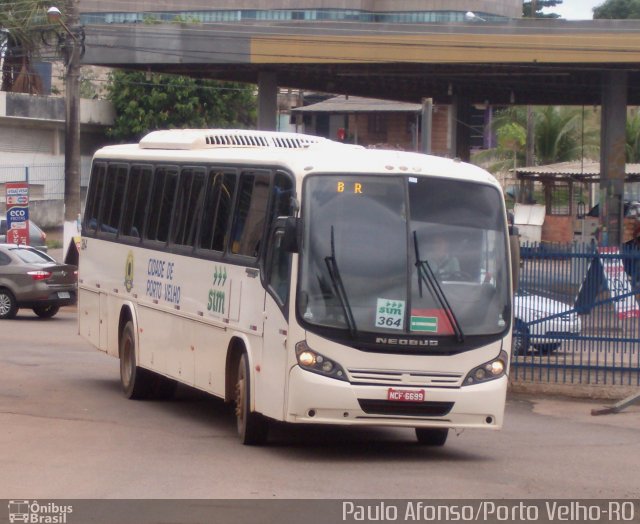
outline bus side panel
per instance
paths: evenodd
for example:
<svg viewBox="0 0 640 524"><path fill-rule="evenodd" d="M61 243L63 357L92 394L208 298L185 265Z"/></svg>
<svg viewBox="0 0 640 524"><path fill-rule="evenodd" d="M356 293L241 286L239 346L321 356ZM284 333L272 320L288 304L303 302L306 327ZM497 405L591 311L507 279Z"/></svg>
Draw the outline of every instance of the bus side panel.
<svg viewBox="0 0 640 524"><path fill-rule="evenodd" d="M78 302L79 306L78 316L79 326L79 332L82 337L87 340L97 348L106 351L106 347L100 347L100 293L81 288L78 291L79 298Z"/></svg>
<svg viewBox="0 0 640 524"><path fill-rule="evenodd" d="M156 371L162 374L168 375L169 365L167 361L174 345L173 335L168 327L172 323L170 317L159 310L146 307L140 304L138 310L138 324L139 328L138 339L139 346L138 355L138 364L142 367Z"/></svg>
<svg viewBox="0 0 640 524"><path fill-rule="evenodd" d="M261 357L260 372L256 373L255 388L255 409L265 415L278 420L284 420L285 388L287 371L287 350L288 328L287 322L282 312L271 295L267 294L265 301L264 316L264 326Z"/></svg>
<svg viewBox="0 0 640 524"><path fill-rule="evenodd" d="M195 358L195 386L220 397L225 397L225 370L227 350L230 336L226 330L206 324L194 322L191 327L192 336Z"/></svg>
<svg viewBox="0 0 640 524"><path fill-rule="evenodd" d="M114 351L113 344L110 344L109 327L110 326L109 319L110 312L109 309L109 296L104 293L100 293L100 299L99 297L100 304L99 308L100 316L100 325L99 348L104 351L113 356L119 356L117 341L116 342Z"/></svg>

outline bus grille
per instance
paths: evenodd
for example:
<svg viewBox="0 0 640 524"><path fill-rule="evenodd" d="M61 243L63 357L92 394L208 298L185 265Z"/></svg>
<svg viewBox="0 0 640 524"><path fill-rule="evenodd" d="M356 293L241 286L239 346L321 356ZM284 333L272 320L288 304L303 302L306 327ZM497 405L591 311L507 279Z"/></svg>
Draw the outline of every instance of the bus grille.
<svg viewBox="0 0 640 524"><path fill-rule="evenodd" d="M351 384L372 385L383 385L396 386L400 385L430 387L460 387L463 377L461 373L449 372L424 372L392 370L354 369L348 369Z"/></svg>
<svg viewBox="0 0 640 524"><path fill-rule="evenodd" d="M447 415L454 406L454 402L438 402L434 401L426 402L396 402L384 400L362 399L358 399L361 409L366 413L372 415L404 416L423 417L441 417Z"/></svg>

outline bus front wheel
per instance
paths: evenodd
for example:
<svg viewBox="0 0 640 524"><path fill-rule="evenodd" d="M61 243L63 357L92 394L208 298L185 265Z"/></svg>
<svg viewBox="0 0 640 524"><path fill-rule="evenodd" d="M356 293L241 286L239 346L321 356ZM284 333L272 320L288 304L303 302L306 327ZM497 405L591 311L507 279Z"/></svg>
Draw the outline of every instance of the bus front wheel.
<svg viewBox="0 0 640 524"><path fill-rule="evenodd" d="M418 442L422 445L433 446L443 446L447 440L448 432L448 428L415 428L415 431Z"/></svg>
<svg viewBox="0 0 640 524"><path fill-rule="evenodd" d="M235 392L235 410L237 425L238 436L244 445L260 445L266 442L268 431L268 424L265 418L261 415L250 410L250 372L247 354L243 353L239 361L237 374L237 378Z"/></svg>

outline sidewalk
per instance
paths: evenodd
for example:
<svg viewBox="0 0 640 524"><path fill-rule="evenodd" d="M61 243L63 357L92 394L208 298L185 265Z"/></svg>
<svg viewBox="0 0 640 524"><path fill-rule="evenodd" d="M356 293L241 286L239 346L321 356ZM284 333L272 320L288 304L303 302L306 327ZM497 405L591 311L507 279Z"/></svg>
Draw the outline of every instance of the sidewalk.
<svg viewBox="0 0 640 524"><path fill-rule="evenodd" d="M49 246L53 242L58 242L62 246L63 240L63 231L62 227L58 228L52 229L47 229L45 232L47 236L47 242ZM49 248L48 253L50 256L59 262L63 262L62 258L63 256L63 250L61 246L60 248Z"/></svg>
<svg viewBox="0 0 640 524"><path fill-rule="evenodd" d="M640 404L630 405L619 413L595 416L591 415L592 409L599 409L613 405L616 401L581 400L547 396L534 396L529 394L513 393L508 397L511 402L530 402L533 413L576 422L639 430L640 426Z"/></svg>

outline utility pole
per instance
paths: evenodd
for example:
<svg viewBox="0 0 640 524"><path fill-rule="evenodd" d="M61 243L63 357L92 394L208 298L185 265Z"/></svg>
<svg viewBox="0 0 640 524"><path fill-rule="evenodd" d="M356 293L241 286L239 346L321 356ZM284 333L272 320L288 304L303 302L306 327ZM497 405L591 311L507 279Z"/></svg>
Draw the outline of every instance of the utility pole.
<svg viewBox="0 0 640 524"><path fill-rule="evenodd" d="M64 201L64 261L71 263L77 263L77 249L74 256L70 257L69 247L73 245L77 246L79 242L79 219L81 211L80 190L80 60L84 52L84 42L85 36L83 28L79 26L79 17L77 0L65 0L65 17L58 8L53 6L48 9L47 14L50 22L59 24L64 30L64 39L60 38L66 68L65 89L65 178Z"/></svg>
<svg viewBox="0 0 640 524"><path fill-rule="evenodd" d="M66 78L65 89L66 112L65 131L65 209L64 217L65 222L75 222L81 210L80 197L80 58L82 46L77 37L73 32L78 27L79 19L77 0L66 0L67 20L70 28L65 41Z"/></svg>
<svg viewBox="0 0 640 524"><path fill-rule="evenodd" d="M535 165L535 116L533 108L530 104L527 107L526 138L526 151L525 164L527 167ZM526 199L525 203L529 204L533 197L533 182L529 180L526 184ZM530 18L536 18L536 0L531 0L531 9ZM524 197L520 194L520 201Z"/></svg>

